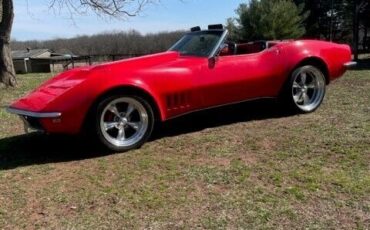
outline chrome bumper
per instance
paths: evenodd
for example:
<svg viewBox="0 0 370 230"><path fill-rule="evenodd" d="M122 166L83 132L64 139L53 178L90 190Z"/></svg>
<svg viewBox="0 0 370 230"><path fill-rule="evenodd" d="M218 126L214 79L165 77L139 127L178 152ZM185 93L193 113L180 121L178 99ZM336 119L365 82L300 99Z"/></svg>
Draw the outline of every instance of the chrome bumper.
<svg viewBox="0 0 370 230"><path fill-rule="evenodd" d="M344 64L344 67L348 68L352 68L356 66L357 64L357 62L351 61L352 62L348 62Z"/></svg>
<svg viewBox="0 0 370 230"><path fill-rule="evenodd" d="M34 112L23 110L16 109L14 108L8 107L7 110L10 113L14 114L19 115L19 116L23 122L24 126L24 130L26 134L32 131L44 131L44 129L41 124L39 120L41 118L60 118L62 113L58 112L48 112L44 113L40 112Z"/></svg>
<svg viewBox="0 0 370 230"><path fill-rule="evenodd" d="M23 110L16 109L14 108L8 107L7 110L9 113L16 114L21 116L25 116L37 118L56 118L61 117L61 113L59 112L44 112L46 113L40 112L34 112Z"/></svg>

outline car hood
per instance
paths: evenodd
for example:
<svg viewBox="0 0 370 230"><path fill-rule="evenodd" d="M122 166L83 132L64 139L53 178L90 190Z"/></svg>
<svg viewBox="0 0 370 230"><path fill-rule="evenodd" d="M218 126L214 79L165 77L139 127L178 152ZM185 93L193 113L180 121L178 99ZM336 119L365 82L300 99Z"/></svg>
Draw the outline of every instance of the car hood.
<svg viewBox="0 0 370 230"><path fill-rule="evenodd" d="M177 52L169 51L168 52L164 52L156 54L142 56L140 57L131 58L113 62L110 62L98 65L93 68L99 69L101 68L108 69L123 68L126 70L132 70L139 69L148 68L170 62L175 60L179 58L180 56L181 55Z"/></svg>
<svg viewBox="0 0 370 230"><path fill-rule="evenodd" d="M86 79L89 72L91 68L79 68L63 72L47 81L27 95L14 102L10 107L20 109L36 112L42 111L49 103L57 97L68 91L68 90L81 83Z"/></svg>
<svg viewBox="0 0 370 230"><path fill-rule="evenodd" d="M78 84L87 79L91 77L98 77L105 78L109 75L122 74L127 77L131 75L139 72L143 73L149 71L149 70L158 71L158 69L179 68L186 66L183 59L180 58L180 53L170 51L161 53L132 58L90 66L80 68L76 68L62 73L54 77L39 87L42 88L53 88L51 89L68 88Z"/></svg>

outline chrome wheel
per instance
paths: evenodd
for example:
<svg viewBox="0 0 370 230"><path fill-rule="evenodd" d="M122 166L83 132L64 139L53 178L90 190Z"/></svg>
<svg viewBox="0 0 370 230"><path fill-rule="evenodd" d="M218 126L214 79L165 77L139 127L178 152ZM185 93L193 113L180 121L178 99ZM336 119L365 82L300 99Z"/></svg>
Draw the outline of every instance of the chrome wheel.
<svg viewBox="0 0 370 230"><path fill-rule="evenodd" d="M320 70L313 66L303 66L296 70L293 74L292 94L293 100L296 106L301 110L305 112L309 112L313 111L319 107L324 97L325 93L325 84L326 86L325 78L323 74Z"/></svg>
<svg viewBox="0 0 370 230"><path fill-rule="evenodd" d="M122 97L113 100L106 105L103 110L100 116L100 130L104 138L108 142L112 145L116 147L128 147L128 148L137 144L142 140L147 132L149 126L149 122L148 113L146 109L142 103L135 99L130 97Z"/></svg>

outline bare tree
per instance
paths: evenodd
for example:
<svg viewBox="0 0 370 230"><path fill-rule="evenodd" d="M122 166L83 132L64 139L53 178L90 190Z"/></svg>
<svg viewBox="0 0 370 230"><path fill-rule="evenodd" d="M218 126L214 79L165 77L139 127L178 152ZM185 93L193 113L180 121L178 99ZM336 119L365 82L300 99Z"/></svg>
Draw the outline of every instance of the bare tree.
<svg viewBox="0 0 370 230"><path fill-rule="evenodd" d="M1 0L1 4L0 9L1 7L0 30L0 81L7 86L15 86L16 80L14 68L11 55L10 44L10 37L13 21L14 16L13 7L13 0Z"/></svg>
<svg viewBox="0 0 370 230"><path fill-rule="evenodd" d="M71 15L76 14L83 14L87 13L91 11L95 12L97 15L101 16L106 15L112 17L120 18L133 17L143 10L143 7L149 3L155 2L155 0L81 0L77 1L71 0L50 0L49 8L56 10L67 10Z"/></svg>
<svg viewBox="0 0 370 230"><path fill-rule="evenodd" d="M100 16L106 15L110 17L121 18L133 17L143 10L143 7L148 4L160 0L81 0L77 1L73 0L50 0L49 5L50 8L56 10L67 10L71 15L78 14L86 14L90 12L93 12ZM11 55L10 42L10 37L14 15L13 0L0 0L0 82L4 83L7 86L16 86L16 78Z"/></svg>

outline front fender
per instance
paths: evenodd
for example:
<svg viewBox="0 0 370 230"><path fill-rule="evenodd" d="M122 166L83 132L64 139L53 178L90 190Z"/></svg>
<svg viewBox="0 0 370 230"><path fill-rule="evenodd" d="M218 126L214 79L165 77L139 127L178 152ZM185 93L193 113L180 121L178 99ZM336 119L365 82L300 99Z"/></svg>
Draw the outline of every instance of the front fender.
<svg viewBox="0 0 370 230"><path fill-rule="evenodd" d="M134 77L126 76L115 75L108 69L102 69L91 72L84 82L74 87L47 105L47 110L52 111L62 111L62 121L58 127L54 126L50 132L60 132L74 134L79 133L90 110L98 100L99 100L107 93L113 90L121 88L128 88L126 87L137 89L143 92L152 98L157 107L161 120L165 120L165 105L159 94L159 92L152 87L146 82L139 77Z"/></svg>

